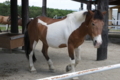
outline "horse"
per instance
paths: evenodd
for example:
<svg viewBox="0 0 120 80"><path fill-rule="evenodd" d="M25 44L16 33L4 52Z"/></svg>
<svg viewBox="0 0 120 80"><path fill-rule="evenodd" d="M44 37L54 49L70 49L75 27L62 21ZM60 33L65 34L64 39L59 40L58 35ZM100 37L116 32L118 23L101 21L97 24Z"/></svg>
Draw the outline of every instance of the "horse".
<svg viewBox="0 0 120 80"><path fill-rule="evenodd" d="M67 47L70 60L70 65L69 63L66 67L66 71L70 71L75 72L75 68L79 62L80 60L80 46L84 41L85 37L87 34L90 35L93 40L93 44L95 48L99 48L102 43L102 39L101 37L102 31L104 24L103 18L106 13L105 11L102 12L98 10L92 10L87 11L81 11L75 12L68 14L67 15L65 18L59 19L54 19L43 16L41 16L37 17L30 21L27 25L26 30L24 34L24 41L26 57L27 57L29 61L30 71L32 72L36 71L35 66L34 68L34 63L36 60L36 58L34 52L35 47L38 42L38 40L41 40L43 44L42 49L43 56L44 56L48 63L49 69L50 71L54 71L54 66L52 61L48 55L48 47L58 48L62 48Z"/></svg>
<svg viewBox="0 0 120 80"><path fill-rule="evenodd" d="M10 16L4 16L0 15L0 24L10 24Z"/></svg>
<svg viewBox="0 0 120 80"><path fill-rule="evenodd" d="M11 23L11 16L4 16L0 15L0 24L8 24L8 25L7 32L9 28L9 26ZM18 22L19 24L17 25L21 25L19 22L20 16L18 14Z"/></svg>

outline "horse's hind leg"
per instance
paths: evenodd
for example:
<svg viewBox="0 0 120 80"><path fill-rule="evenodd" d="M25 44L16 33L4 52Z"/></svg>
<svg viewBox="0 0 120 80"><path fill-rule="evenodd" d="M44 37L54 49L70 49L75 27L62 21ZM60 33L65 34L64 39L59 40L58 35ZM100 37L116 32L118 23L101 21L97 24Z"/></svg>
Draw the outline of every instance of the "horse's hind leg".
<svg viewBox="0 0 120 80"><path fill-rule="evenodd" d="M48 53L48 45L45 45L43 42L42 52L44 56L48 63L49 69L51 72L54 72L54 68L52 60L49 58Z"/></svg>
<svg viewBox="0 0 120 80"><path fill-rule="evenodd" d="M29 59L30 69L31 72L36 72L36 70L33 63L33 56L35 47L37 43L37 41L34 41L32 46L31 44L30 46L31 50L29 55Z"/></svg>

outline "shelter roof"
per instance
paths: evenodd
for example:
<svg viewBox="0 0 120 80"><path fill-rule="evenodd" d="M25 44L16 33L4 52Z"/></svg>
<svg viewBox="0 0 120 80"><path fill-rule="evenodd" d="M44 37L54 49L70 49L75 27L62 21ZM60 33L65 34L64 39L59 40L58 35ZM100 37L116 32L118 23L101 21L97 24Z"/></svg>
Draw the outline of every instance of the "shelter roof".
<svg viewBox="0 0 120 80"><path fill-rule="evenodd" d="M120 5L120 0L109 0L109 5ZM87 0L72 0L75 1L85 3L87 3ZM96 4L98 0L95 0L95 2Z"/></svg>

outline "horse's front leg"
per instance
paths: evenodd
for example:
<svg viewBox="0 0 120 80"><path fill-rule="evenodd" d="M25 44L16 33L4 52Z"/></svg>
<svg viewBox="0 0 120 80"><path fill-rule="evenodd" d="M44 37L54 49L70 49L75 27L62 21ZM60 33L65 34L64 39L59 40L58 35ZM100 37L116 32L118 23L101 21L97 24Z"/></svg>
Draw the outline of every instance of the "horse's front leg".
<svg viewBox="0 0 120 80"><path fill-rule="evenodd" d="M66 68L67 73L69 71L75 72L75 62L74 53L74 49L73 45L70 45L69 43L68 47L68 51L70 59L70 63Z"/></svg>
<svg viewBox="0 0 120 80"><path fill-rule="evenodd" d="M81 60L80 51L80 47L76 48L75 49L75 66L77 66L77 65L80 61Z"/></svg>
<svg viewBox="0 0 120 80"><path fill-rule="evenodd" d="M54 68L52 60L49 58L48 53L48 45L47 45L43 43L42 52L44 56L48 63L49 69L51 72L54 72Z"/></svg>
<svg viewBox="0 0 120 80"><path fill-rule="evenodd" d="M75 72L75 64L76 64L74 56L74 49L73 45L68 44L70 45L68 45L68 49L70 60L70 64L66 67L66 71L70 71ZM78 80L80 78L77 77L75 77L71 80Z"/></svg>

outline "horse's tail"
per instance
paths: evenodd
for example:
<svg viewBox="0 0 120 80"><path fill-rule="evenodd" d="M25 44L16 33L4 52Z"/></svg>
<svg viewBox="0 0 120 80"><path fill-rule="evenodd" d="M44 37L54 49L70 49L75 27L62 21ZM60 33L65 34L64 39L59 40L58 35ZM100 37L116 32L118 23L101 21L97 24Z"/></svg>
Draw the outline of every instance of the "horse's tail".
<svg viewBox="0 0 120 80"><path fill-rule="evenodd" d="M30 47L30 41L28 32L27 28L29 23L28 22L24 35L24 44L26 56L29 61L29 55L31 50ZM37 61L36 60L36 58L33 52L33 56L32 59L33 57L33 62Z"/></svg>

